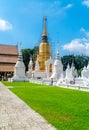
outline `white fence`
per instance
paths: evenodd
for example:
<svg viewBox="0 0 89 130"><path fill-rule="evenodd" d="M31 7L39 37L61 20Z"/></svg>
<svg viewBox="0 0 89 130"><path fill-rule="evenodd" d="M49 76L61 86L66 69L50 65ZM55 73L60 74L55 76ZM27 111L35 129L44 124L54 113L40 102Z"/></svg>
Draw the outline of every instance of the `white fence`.
<svg viewBox="0 0 89 130"><path fill-rule="evenodd" d="M89 93L89 86L82 86L74 84L58 84L57 87L60 87L73 89L85 91L88 91ZM53 81L53 84L50 78L50 80L48 79L43 79L45 80L41 79L30 79L29 81L34 83L43 84L49 85L56 86L56 81L57 80Z"/></svg>
<svg viewBox="0 0 89 130"><path fill-rule="evenodd" d="M73 89L85 91L88 91L89 93L89 86L81 86L74 84L75 85L69 84L59 84L58 86L60 87Z"/></svg>

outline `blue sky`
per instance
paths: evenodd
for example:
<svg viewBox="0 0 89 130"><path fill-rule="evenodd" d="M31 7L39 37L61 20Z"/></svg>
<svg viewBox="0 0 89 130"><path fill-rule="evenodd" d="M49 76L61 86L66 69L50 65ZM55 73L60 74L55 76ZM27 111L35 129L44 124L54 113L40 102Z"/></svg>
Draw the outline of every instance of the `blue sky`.
<svg viewBox="0 0 89 130"><path fill-rule="evenodd" d="M14 45L21 42L22 40L22 48L32 48L37 45L39 45L41 37L43 24L43 16L47 16L47 31L49 39L50 45L51 43L52 50L56 51L58 48L60 51L60 55L71 54L80 54L89 55L89 0L0 0L0 43L3 44L10 44Z"/></svg>

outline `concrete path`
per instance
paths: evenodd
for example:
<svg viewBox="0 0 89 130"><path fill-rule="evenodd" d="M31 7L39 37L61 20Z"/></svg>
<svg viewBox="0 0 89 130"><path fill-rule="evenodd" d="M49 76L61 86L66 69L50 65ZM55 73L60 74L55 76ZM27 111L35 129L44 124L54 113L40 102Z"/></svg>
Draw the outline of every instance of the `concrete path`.
<svg viewBox="0 0 89 130"><path fill-rule="evenodd" d="M34 111L29 107L20 99L7 88L0 82L0 130L56 130L56 129L45 121L39 114Z"/></svg>

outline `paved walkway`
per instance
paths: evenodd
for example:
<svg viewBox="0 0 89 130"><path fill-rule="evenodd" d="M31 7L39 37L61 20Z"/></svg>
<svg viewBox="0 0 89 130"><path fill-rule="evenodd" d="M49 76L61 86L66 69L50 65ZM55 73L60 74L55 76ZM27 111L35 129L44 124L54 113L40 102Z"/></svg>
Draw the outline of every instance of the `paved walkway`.
<svg viewBox="0 0 89 130"><path fill-rule="evenodd" d="M45 121L39 114L34 111L29 107L20 99L9 90L0 82L0 130L56 130L56 129Z"/></svg>

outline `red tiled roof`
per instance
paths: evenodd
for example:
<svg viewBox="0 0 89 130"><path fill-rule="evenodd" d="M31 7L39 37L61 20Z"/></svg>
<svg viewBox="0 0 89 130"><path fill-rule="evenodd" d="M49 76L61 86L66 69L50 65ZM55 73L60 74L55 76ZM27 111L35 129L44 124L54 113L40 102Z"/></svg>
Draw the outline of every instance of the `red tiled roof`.
<svg viewBox="0 0 89 130"><path fill-rule="evenodd" d="M17 56L8 56L0 55L0 63L16 63L16 62L18 58Z"/></svg>
<svg viewBox="0 0 89 130"><path fill-rule="evenodd" d="M7 54L14 55L18 55L18 47L16 46L10 45L6 45L0 44L0 54Z"/></svg>
<svg viewBox="0 0 89 130"><path fill-rule="evenodd" d="M14 70L14 65L0 65L0 72L13 72Z"/></svg>

